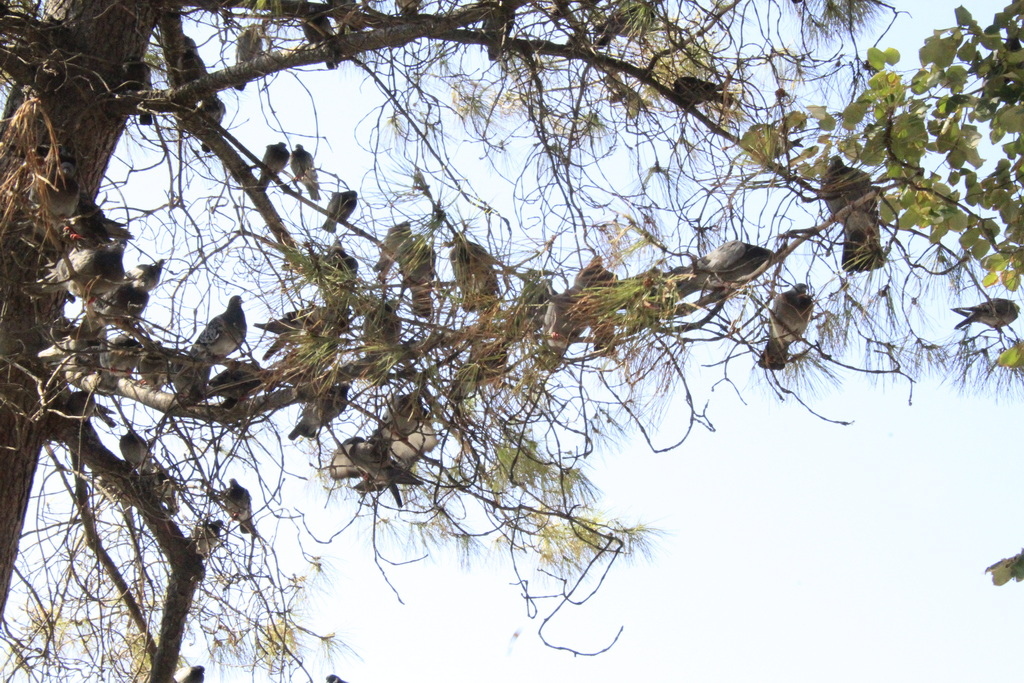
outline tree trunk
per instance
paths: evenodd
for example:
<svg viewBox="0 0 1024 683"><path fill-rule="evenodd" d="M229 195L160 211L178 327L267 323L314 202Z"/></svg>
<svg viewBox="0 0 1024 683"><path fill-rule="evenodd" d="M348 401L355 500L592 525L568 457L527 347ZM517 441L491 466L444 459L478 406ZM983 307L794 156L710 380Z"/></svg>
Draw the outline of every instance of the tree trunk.
<svg viewBox="0 0 1024 683"><path fill-rule="evenodd" d="M0 618L4 611L41 446L49 439L40 389L49 377L36 354L52 342L47 339L53 323L60 318L60 297L28 298L25 286L39 279L45 266L67 246L52 229L43 245L35 233L28 211L26 178L21 168L25 153L37 145L50 142L47 130L52 129L56 142L69 148L77 158L78 178L83 196L95 197L110 158L126 124L123 117L109 114L110 90L122 82L121 69L125 61L143 56L156 22L159 3L152 0L50 0L44 13L49 21L43 24L10 15L3 18L3 34L18 33L33 40L13 41L3 67L15 82L6 112L15 117L4 121L0 162L3 217L0 240L0 353L6 361L0 388L0 449L5 454L0 482Z"/></svg>

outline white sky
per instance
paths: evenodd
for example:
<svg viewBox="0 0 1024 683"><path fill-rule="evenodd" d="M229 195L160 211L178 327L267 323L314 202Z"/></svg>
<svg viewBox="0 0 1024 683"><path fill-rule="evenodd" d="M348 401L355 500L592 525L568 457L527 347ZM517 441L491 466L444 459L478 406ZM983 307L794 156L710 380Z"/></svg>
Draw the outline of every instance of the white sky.
<svg viewBox="0 0 1024 683"><path fill-rule="evenodd" d="M652 561L615 566L596 598L581 607L567 607L546 629L550 641L586 651L602 649L622 626L621 640L607 653L589 659L546 648L535 634L541 622L529 619L510 570L499 558L464 571L452 556L389 569L388 575L406 604L400 604L373 564L366 533L344 535L325 551L332 559L335 595L325 597L316 622L322 632L336 631L357 654L328 665L310 659L308 668L317 682L333 671L350 683L437 681L454 683L586 680L590 683L608 683L634 679L699 683L918 681L937 683L1006 678L1021 670L1016 641L1024 630L1024 586L993 587L983 568L1024 545L1020 488L1024 475L1017 439L1009 434L1020 413L1014 404L995 405L993 396L963 397L933 381L916 386L912 407L907 387L883 388L851 376L841 388L810 403L815 411L835 419L856 421L848 427L823 422L795 404L780 404L751 379L740 402L728 388L713 394L709 415L717 432L698 431L677 451L653 456L643 444L594 457L590 475L604 492L604 507L620 517L639 519L664 531ZM953 1L898 3L909 12L878 46L899 48L904 70L916 65L916 51L929 31L954 24ZM345 136L328 133L334 152L318 151L320 166L340 168ZM246 681L249 674L208 664L208 681ZM1003 4L990 0L970 3L975 17L990 17ZM186 643L184 653L191 663L205 663L201 643ZM251 85L240 101L254 106L259 95ZM308 83L329 83L330 73L309 76ZM223 308L227 293L209 304L214 314ZM246 133L248 116L234 121ZM358 188L358 172L345 178ZM672 429L671 409L664 430ZM671 442L668 430L658 441Z"/></svg>

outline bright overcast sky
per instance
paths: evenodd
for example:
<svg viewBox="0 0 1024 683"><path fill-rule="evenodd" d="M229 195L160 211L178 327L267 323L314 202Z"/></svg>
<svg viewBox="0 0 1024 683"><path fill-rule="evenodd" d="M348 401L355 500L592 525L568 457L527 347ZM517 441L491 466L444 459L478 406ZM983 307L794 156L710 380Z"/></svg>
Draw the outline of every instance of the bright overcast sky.
<svg viewBox="0 0 1024 683"><path fill-rule="evenodd" d="M1021 488L1024 483L1024 464L1011 431L1021 410L991 394L965 398L936 380L909 386L871 385L852 375L842 386L809 402L819 415L854 423L844 427L818 419L791 401L779 404L754 378L737 378L745 404L726 386L712 394L709 415L717 432L698 431L676 451L652 456L642 444L593 457L591 476L604 492L605 508L621 517L643 521L664 531L651 561L615 566L598 595L582 607L566 607L544 631L550 642L585 651L602 649L622 626L620 642L599 657L579 657L544 647L503 559L483 561L467 570L447 556L387 570L402 605L374 565L367 532L346 534L321 551L330 558L333 587L319 603L316 625L324 632L336 632L358 655L341 656L332 666L310 659L309 671L317 682L333 671L350 683L581 681L607 683L633 680L701 683L919 681L959 683L1020 675L1019 639L1024 630L1024 585L995 588L983 571L989 563L1017 552L1024 543ZM898 3L908 12L878 45L901 50L903 70L917 65L916 51L929 31L954 24L953 1ZM208 664L208 681L247 681L249 674ZM317 152L320 166L343 165L342 143ZM990 17L1004 5L989 0L969 3L976 18ZM186 643L184 653L191 663L203 663L203 643ZM673 411L669 410L659 442L672 441ZM256 106L257 90L251 87L240 102ZM338 503L331 503L331 514L351 514Z"/></svg>

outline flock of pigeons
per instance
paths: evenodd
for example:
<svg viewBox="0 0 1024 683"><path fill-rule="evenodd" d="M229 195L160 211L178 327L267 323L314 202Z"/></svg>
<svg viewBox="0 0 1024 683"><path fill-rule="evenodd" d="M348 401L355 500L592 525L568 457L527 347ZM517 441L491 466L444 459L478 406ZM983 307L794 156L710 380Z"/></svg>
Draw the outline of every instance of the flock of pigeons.
<svg viewBox="0 0 1024 683"><path fill-rule="evenodd" d="M91 390L112 394L122 378L133 378L153 391L172 384L177 401L185 406L219 397L225 410L267 388L267 377L258 365L228 359L246 339L247 325L240 295L231 297L225 311L211 319L189 348L182 352L162 347L145 336L138 324L152 291L160 282L163 260L125 270L122 259L130 233L78 194L74 158L65 150L42 146L33 151L31 200L70 240L71 248L56 261L35 288L41 293L60 291L83 300L85 312L79 325L38 355L58 364L71 383L82 387L84 377L99 375ZM335 479L360 479L355 488L360 492L390 490L399 506L403 505L399 486L423 483L412 471L417 461L437 446L439 440L420 392L393 395L376 428L369 435L347 438L333 453L328 472ZM549 349L562 355L573 342L589 341L596 353L611 353L616 342L622 298L614 294L620 280L596 257L577 274L570 288L556 294L549 285L528 295L531 323ZM644 274L641 281L671 290L676 314L687 314L725 300L732 291L762 274L776 258L771 249L731 240L687 265ZM886 263L879 232L879 194L868 175L833 158L821 189L834 218L844 226L842 268L849 272L871 271ZM414 233L408 221L391 227L380 244L382 253L374 268L382 284L396 265L413 315L427 320L434 317L435 253L430 236ZM468 312L483 312L501 303L500 261L462 234L453 235L451 261L461 307ZM787 366L790 346L804 337L815 306L807 285L799 284L775 297L769 312L768 342L757 363L772 372ZM328 336L348 327L351 311L319 304L256 326L276 337L263 360L312 336ZM341 415L349 405L351 373L343 380L305 392L301 415L287 438L316 438L320 430ZM399 300L350 298L364 319L364 369L381 355L372 349L400 346L401 322L397 314ZM264 188L290 164L292 178L316 200L321 196L313 157L298 144L290 153L284 142L267 146L259 183ZM474 371L460 374L451 398L457 402L472 395L481 384L501 378L511 340L473 346L467 366ZM174 485L152 457L149 445L130 429L121 439L121 455L141 474L152 477L172 515ZM1020 311L1015 302L994 298L976 306L953 309L965 317L956 329L978 322L996 328L1012 323ZM235 480L216 497L243 532L256 537L250 493ZM322 262L335 271L342 286L354 292L359 263L336 240ZM355 191L334 192L327 204L324 230L331 233L348 222L358 203ZM64 405L68 414L114 422L88 391L75 391ZM223 522L207 519L195 532L196 551L208 556L222 532ZM111 326L122 331L109 339L104 331ZM702 294L695 304L682 301L697 292ZM213 365L227 366L211 379Z"/></svg>

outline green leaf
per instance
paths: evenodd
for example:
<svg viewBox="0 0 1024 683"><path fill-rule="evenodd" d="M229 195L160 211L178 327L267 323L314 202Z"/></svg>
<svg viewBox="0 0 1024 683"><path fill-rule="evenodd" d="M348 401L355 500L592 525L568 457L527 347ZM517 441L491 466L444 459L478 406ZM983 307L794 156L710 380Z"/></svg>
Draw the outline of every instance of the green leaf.
<svg viewBox="0 0 1024 683"><path fill-rule="evenodd" d="M899 51L894 48L889 47L885 51L885 60L886 64L892 65L896 65L899 61L901 57Z"/></svg>
<svg viewBox="0 0 1024 683"><path fill-rule="evenodd" d="M868 109L868 103L856 102L847 106L842 115L843 123L843 127L848 130L855 130L862 120Z"/></svg>
<svg viewBox="0 0 1024 683"><path fill-rule="evenodd" d="M1015 368L1024 367L1024 344L1018 344L1003 351L999 356L997 362L999 366Z"/></svg>
<svg viewBox="0 0 1024 683"><path fill-rule="evenodd" d="M990 287L996 284L999 280L1000 273L996 272L990 272L983 278L982 283L983 287Z"/></svg>
<svg viewBox="0 0 1024 683"><path fill-rule="evenodd" d="M931 64L941 68L945 68L951 65L955 57L959 42L951 37L947 38L941 38L936 35L926 40L925 45L920 49L919 54L920 59L923 66Z"/></svg>
<svg viewBox="0 0 1024 683"><path fill-rule="evenodd" d="M870 66L877 71L881 71L885 67L886 61L886 56L883 51L874 47L870 47L867 52L867 60Z"/></svg>
<svg viewBox="0 0 1024 683"><path fill-rule="evenodd" d="M969 27L974 23L973 18L969 11L965 7L961 6L955 9L955 17L958 25L962 27Z"/></svg>

